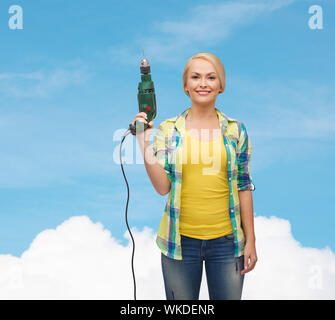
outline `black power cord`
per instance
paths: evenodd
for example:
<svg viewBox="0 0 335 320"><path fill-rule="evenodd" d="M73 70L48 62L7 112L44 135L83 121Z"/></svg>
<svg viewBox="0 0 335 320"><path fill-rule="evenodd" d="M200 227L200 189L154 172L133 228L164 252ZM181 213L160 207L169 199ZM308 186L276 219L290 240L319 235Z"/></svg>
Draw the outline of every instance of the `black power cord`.
<svg viewBox="0 0 335 320"><path fill-rule="evenodd" d="M131 264L133 277L134 285L134 300L136 300L136 284L134 268L134 258L135 246L135 242L129 226L128 223L127 213L129 198L129 187L124 171L122 161L122 155L121 157L122 149L122 144L128 134L132 133L130 129L127 129L127 130L123 136L123 137L120 144L120 162L123 175L126 182L128 194L127 199L125 216L126 222L127 227L131 237L133 245L132 257Z"/></svg>

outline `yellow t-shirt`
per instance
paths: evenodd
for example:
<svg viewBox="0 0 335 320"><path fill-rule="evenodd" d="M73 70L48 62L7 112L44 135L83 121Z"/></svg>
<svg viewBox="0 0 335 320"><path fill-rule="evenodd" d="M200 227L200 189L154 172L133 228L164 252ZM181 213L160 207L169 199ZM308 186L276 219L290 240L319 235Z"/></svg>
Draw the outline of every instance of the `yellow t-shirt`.
<svg viewBox="0 0 335 320"><path fill-rule="evenodd" d="M229 214L229 188L227 172L227 156L222 134L215 139L210 141L205 141L199 140L192 136L185 127L186 131L186 143L183 144L183 155L181 205L179 223L180 234L191 237L201 239L212 239L233 233Z"/></svg>

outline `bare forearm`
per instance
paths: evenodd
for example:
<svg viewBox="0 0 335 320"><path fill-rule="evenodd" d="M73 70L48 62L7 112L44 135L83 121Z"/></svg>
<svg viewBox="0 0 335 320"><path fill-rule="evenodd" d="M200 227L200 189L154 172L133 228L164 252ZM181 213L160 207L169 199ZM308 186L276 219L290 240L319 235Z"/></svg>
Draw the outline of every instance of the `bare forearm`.
<svg viewBox="0 0 335 320"><path fill-rule="evenodd" d="M146 170L150 180L154 187L157 192L161 195L167 194L170 190L171 184L163 167L159 163L156 158L153 152L149 141L145 141L142 139L137 139L138 143L140 147L143 157Z"/></svg>
<svg viewBox="0 0 335 320"><path fill-rule="evenodd" d="M246 237L246 241L255 241L254 224L253 205L252 192L249 190L241 190L243 191L238 191L240 206L240 211L243 229L245 233Z"/></svg>

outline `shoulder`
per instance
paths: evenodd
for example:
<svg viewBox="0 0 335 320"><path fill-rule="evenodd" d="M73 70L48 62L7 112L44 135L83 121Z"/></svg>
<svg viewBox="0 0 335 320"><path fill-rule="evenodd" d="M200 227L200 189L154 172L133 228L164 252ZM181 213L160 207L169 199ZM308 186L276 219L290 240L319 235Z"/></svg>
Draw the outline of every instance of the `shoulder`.
<svg viewBox="0 0 335 320"><path fill-rule="evenodd" d="M235 118L230 117L221 112L221 113L223 116L227 121L227 130L228 134L230 134L238 138L240 137L241 133L244 128L244 126L243 122Z"/></svg>
<svg viewBox="0 0 335 320"><path fill-rule="evenodd" d="M178 117L179 116L174 116L176 117L169 118L162 122L166 123L164 124L167 125L174 125Z"/></svg>
<svg viewBox="0 0 335 320"><path fill-rule="evenodd" d="M175 123L177 119L178 116L174 116L176 117L169 118L165 120L160 123L157 129L163 131L163 133L166 133L173 129L175 127Z"/></svg>
<svg viewBox="0 0 335 320"><path fill-rule="evenodd" d="M238 145L243 144L249 141L249 139L246 127L244 123L244 122L234 119L235 120L231 122L229 121L228 127L228 131L233 137ZM229 129L229 124L230 126L231 129Z"/></svg>
<svg viewBox="0 0 335 320"><path fill-rule="evenodd" d="M241 127L241 122L238 120L227 115L221 110L217 108L215 108L218 116L219 116L219 121L221 122L222 120L224 124L229 128L234 128Z"/></svg>
<svg viewBox="0 0 335 320"><path fill-rule="evenodd" d="M237 142L238 143L241 141L245 141L243 140L248 139L248 135L245 123L244 122L233 118L227 117L228 122L227 127L227 135L230 136L231 139L235 139Z"/></svg>

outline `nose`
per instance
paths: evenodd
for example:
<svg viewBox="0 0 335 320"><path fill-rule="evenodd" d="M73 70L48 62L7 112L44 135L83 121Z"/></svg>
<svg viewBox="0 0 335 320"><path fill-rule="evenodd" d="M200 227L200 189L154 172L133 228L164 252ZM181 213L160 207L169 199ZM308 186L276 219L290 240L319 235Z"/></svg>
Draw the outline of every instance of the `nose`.
<svg viewBox="0 0 335 320"><path fill-rule="evenodd" d="M202 87L202 88L206 87L206 79L204 78L203 77L200 83L200 87Z"/></svg>

